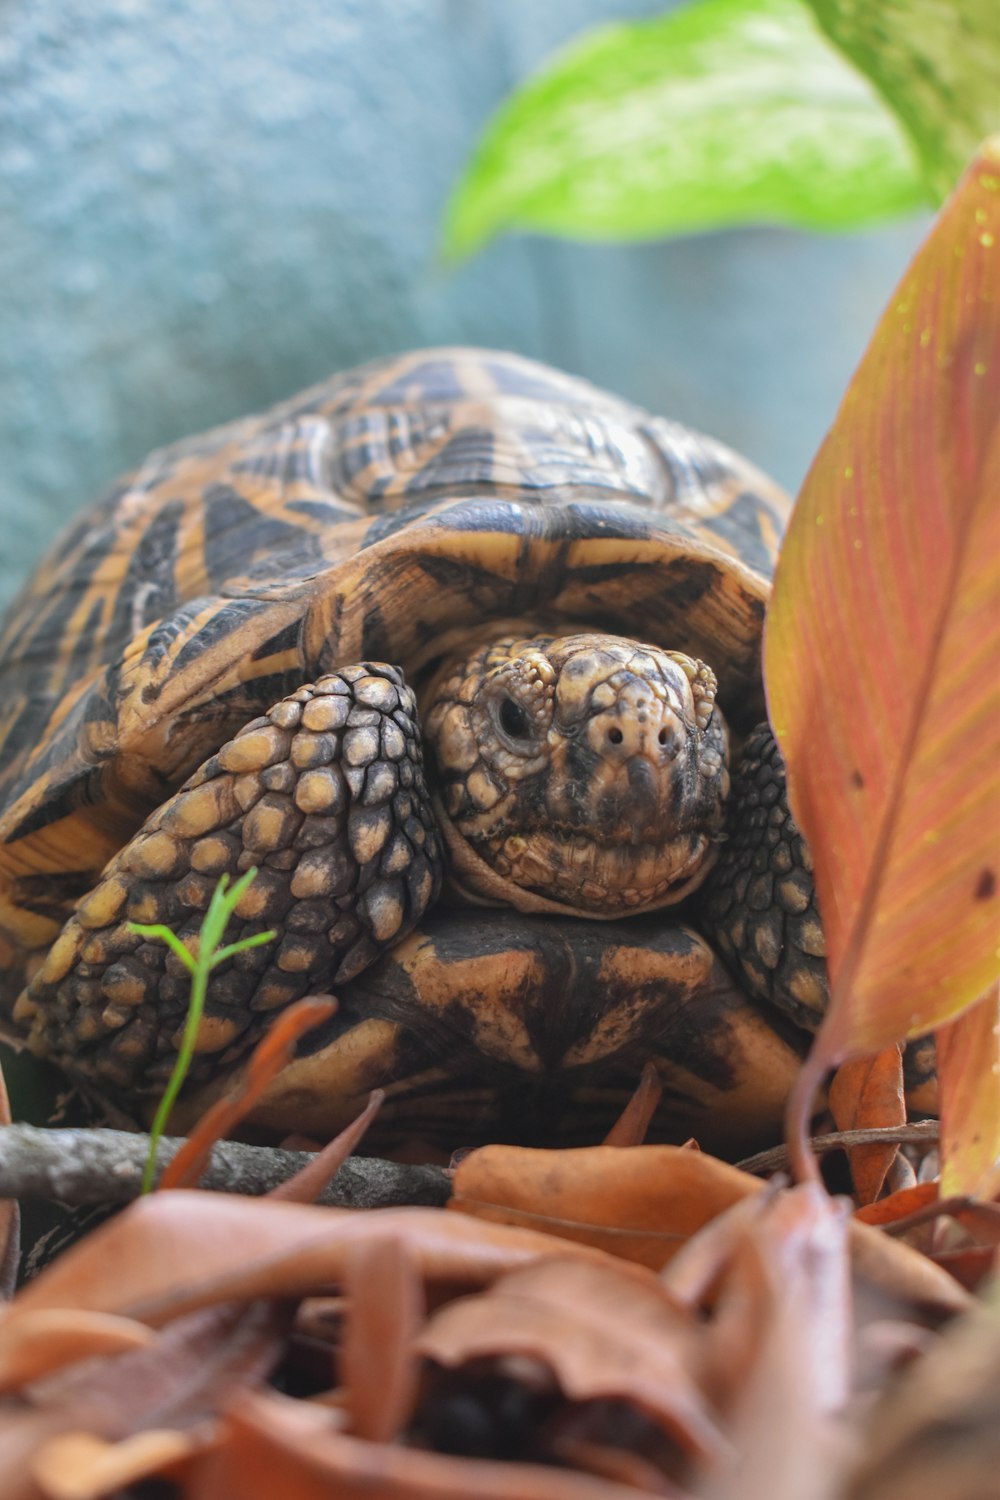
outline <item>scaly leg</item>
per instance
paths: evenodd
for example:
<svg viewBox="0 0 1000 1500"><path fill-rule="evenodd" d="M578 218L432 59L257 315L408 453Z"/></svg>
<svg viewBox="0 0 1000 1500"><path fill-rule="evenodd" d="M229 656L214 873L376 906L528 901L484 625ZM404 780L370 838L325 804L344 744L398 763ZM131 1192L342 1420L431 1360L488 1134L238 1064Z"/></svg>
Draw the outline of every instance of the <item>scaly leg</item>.
<svg viewBox="0 0 1000 1500"><path fill-rule="evenodd" d="M769 725L763 722L750 734L733 776L727 841L701 895L702 924L750 994L779 1008L806 1030L816 1030L829 1004L825 941L820 921L809 851L788 806L784 762ZM904 1050L904 1081L911 1110L935 1113L938 1103L933 1039L929 1037L910 1042Z"/></svg>
<svg viewBox="0 0 1000 1500"><path fill-rule="evenodd" d="M395 667L366 663L341 669L280 701L207 760L178 793L160 807L106 867L100 881L66 925L16 1006L15 1016L34 1046L105 1091L158 1092L173 1065L187 1010L190 976L164 944L129 931L129 922L166 923L191 947L218 879L258 866L258 874L238 905L225 940L273 928L275 940L237 955L214 970L191 1077L201 1080L235 1063L259 1037L272 1013L306 994L345 983L413 927L437 893L441 875L440 847L424 778L414 698Z"/></svg>

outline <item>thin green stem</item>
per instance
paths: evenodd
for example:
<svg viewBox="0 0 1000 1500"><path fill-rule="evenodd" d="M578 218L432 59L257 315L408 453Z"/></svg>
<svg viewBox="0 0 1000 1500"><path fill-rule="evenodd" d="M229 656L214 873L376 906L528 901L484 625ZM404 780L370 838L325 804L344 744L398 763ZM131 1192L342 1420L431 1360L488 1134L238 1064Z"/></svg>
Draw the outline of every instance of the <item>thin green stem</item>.
<svg viewBox="0 0 1000 1500"><path fill-rule="evenodd" d="M214 891L201 925L196 956L191 954L178 936L166 925L129 924L131 931L162 940L189 970L192 976L188 1010L176 1061L156 1112L150 1133L149 1149L143 1175L141 1193L151 1192L155 1174L157 1150L173 1108L190 1068L205 1007L209 977L214 967L229 957L272 940L278 935L273 931L252 934L220 949L219 944L236 906L256 875L256 868L250 868L230 890L228 876L223 873Z"/></svg>
<svg viewBox="0 0 1000 1500"><path fill-rule="evenodd" d="M146 1194L152 1190L158 1144L190 1067L206 998L209 965L202 962L200 953L192 978L189 1007L176 1062L156 1112L150 1133L150 1145L143 1174L141 1193Z"/></svg>

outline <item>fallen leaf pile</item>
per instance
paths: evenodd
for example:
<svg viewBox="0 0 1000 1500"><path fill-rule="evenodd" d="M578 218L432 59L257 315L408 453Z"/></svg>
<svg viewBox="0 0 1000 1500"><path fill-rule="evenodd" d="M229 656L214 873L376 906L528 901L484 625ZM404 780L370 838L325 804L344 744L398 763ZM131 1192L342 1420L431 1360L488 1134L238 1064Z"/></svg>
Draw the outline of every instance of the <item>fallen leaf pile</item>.
<svg viewBox="0 0 1000 1500"><path fill-rule="evenodd" d="M330 1496L617 1497L639 1493L799 1500L847 1495L862 1464L889 1463L872 1393L891 1392L894 1430L906 1426L907 1363L917 1406L936 1366L950 1368L957 1328L969 1360L1000 1363L1000 1324L924 1254L859 1220L817 1186L773 1187L692 1149L606 1146L558 1152L487 1146L459 1164L450 1209L340 1210L179 1190L144 1199L82 1241L18 1294L0 1325L0 1460L5 1500L114 1496L143 1477L162 1476L184 1497L273 1496ZM1000 1385L980 1402L984 1443L1000 1417ZM1000 1243L1000 1216L980 1208L979 1242Z"/></svg>
<svg viewBox="0 0 1000 1500"><path fill-rule="evenodd" d="M230 1129L291 1046L305 1012L288 1014L250 1068L243 1099L221 1106L172 1166L171 1189L138 1202L82 1240L20 1291L0 1319L0 1470L3 1500L90 1500L127 1495L206 1500L622 1500L648 1494L693 1500L983 1500L1000 1486L1000 1306L994 1281L1000 1235L1000 1024L993 990L998 902L997 569L1000 469L1000 144L986 145L919 254L877 333L805 488L782 562L768 628L767 683L795 812L812 848L830 959L832 1001L793 1102L790 1144L798 1185L761 1179L693 1148L640 1145L658 1090L649 1075L605 1145L559 1152L486 1145L453 1168L449 1207L344 1210L305 1203L357 1143L369 1113L270 1198L226 1197L191 1189L217 1132ZM936 1031L943 1108L940 1181L890 1137L905 1130L903 1042ZM828 1093L833 1126L848 1131L854 1199L829 1195L806 1142L806 1122L818 1085L836 1068ZM8 1248L15 1222L0 1219Z"/></svg>

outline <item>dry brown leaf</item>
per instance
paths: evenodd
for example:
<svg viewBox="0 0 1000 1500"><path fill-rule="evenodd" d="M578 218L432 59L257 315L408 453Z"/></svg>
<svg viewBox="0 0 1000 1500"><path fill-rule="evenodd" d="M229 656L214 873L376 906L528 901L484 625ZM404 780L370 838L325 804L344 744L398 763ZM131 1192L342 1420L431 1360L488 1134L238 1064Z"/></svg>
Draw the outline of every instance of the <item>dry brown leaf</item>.
<svg viewBox="0 0 1000 1500"><path fill-rule="evenodd" d="M75 1414L49 1409L32 1409L19 1402L6 1402L0 1412L0 1474L3 1484L3 1500L40 1500L41 1493L31 1471L34 1459L44 1444L64 1431L79 1429L80 1423Z"/></svg>
<svg viewBox="0 0 1000 1500"><path fill-rule="evenodd" d="M51 1500L100 1500L148 1477L162 1475L204 1445L202 1441L188 1433L155 1429L138 1433L117 1443L111 1443L85 1432L72 1432L56 1436L42 1446L31 1464L31 1475Z"/></svg>
<svg viewBox="0 0 1000 1500"><path fill-rule="evenodd" d="M689 1453L716 1463L730 1450L697 1385L701 1331L697 1322L652 1274L640 1277L614 1264L598 1266L556 1258L507 1274L482 1294L455 1301L434 1314L417 1341L417 1351L447 1367L460 1367L476 1359L518 1355L539 1361L553 1372L563 1393L570 1401L620 1400L645 1413Z"/></svg>
<svg viewBox="0 0 1000 1500"><path fill-rule="evenodd" d="M150 1427L189 1427L211 1416L238 1388L257 1385L271 1372L280 1356L291 1320L289 1307L260 1300L248 1306L228 1303L177 1318L146 1345L95 1361L90 1360L61 1369L30 1389L31 1401L77 1416L77 1427L116 1441Z"/></svg>
<svg viewBox="0 0 1000 1500"><path fill-rule="evenodd" d="M839 1491L838 1474L842 1464L834 1418L844 1407L848 1390L850 1307L846 1204L838 1206L819 1188L811 1184L776 1194L757 1217L741 1221L741 1242L719 1289L715 1312L708 1326L706 1368L709 1386L730 1418L734 1458L708 1476L702 1490L705 1500L743 1500L749 1496L767 1496L769 1500L823 1500Z"/></svg>
<svg viewBox="0 0 1000 1500"><path fill-rule="evenodd" d="M865 1284L880 1297L909 1306L937 1320L953 1316L967 1310L970 1298L957 1283L922 1253L899 1240L891 1238L881 1230L854 1219L848 1229L852 1268L856 1281Z"/></svg>
<svg viewBox="0 0 1000 1500"><path fill-rule="evenodd" d="M156 1335L143 1324L111 1314L67 1308L42 1308L19 1316L4 1333L3 1353L0 1357L0 1395L39 1379L54 1369L86 1359L115 1354L148 1345Z"/></svg>
<svg viewBox="0 0 1000 1500"><path fill-rule="evenodd" d="M856 1210L856 1220L872 1225L883 1226L888 1233L897 1234L931 1223L937 1219L950 1219L964 1230L972 1241L991 1248L1000 1244L1000 1202L985 1203L963 1196L944 1198L940 1196L939 1183L933 1182L906 1189L865 1209Z"/></svg>
<svg viewBox="0 0 1000 1500"><path fill-rule="evenodd" d="M683 1491L665 1477L660 1467L632 1452L561 1433L553 1442L553 1451L556 1457L570 1467L620 1485L631 1485L634 1490L672 1500L693 1500L688 1489Z"/></svg>
<svg viewBox="0 0 1000 1500"><path fill-rule="evenodd" d="M743 1320L745 1353L751 1363L763 1358L766 1341L773 1336L787 1346L799 1398L814 1412L832 1412L843 1406L848 1386L847 1342L850 1323L849 1207L845 1200L836 1201L811 1183L774 1194L755 1217L744 1216L729 1272L721 1280L709 1332L717 1374L714 1388L720 1391L720 1403L727 1409L744 1397L746 1387L757 1382L741 1380L734 1352L739 1337L735 1324ZM749 1294L747 1288L757 1286L757 1295Z"/></svg>
<svg viewBox="0 0 1000 1500"><path fill-rule="evenodd" d="M433 1209L397 1208L362 1212L179 1190L147 1197L93 1232L20 1292L0 1325L0 1371L23 1315L44 1308L88 1309L131 1316L155 1326L202 1306L256 1298L296 1298L343 1277L352 1246L373 1247L387 1240L406 1239L422 1277L460 1289L473 1289L504 1271L554 1251L552 1238L531 1231L486 1224ZM601 1252L580 1245L575 1254L602 1260Z"/></svg>
<svg viewBox="0 0 1000 1500"><path fill-rule="evenodd" d="M828 1091L828 1104L838 1131L896 1126L906 1124L907 1113L904 1095L901 1046L894 1044L874 1055L850 1060L837 1069ZM898 1149L895 1145L867 1145L853 1147L848 1152L852 1175L859 1202L863 1205L873 1202L878 1198Z"/></svg>
<svg viewBox="0 0 1000 1500"><path fill-rule="evenodd" d="M764 1182L704 1153L666 1146L645 1146L620 1149L600 1146L558 1151L490 1145L468 1155L456 1169L449 1209L515 1225L532 1224L568 1242L591 1245L657 1270L673 1259L690 1237L733 1204L765 1190ZM855 1272L876 1286L921 1305L959 1311L967 1304L964 1292L924 1256L861 1223L853 1223L848 1231Z"/></svg>
<svg viewBox="0 0 1000 1500"><path fill-rule="evenodd" d="M746 1226L762 1214L778 1188L773 1181L766 1184L760 1193L737 1201L686 1242L660 1274L664 1284L682 1305L708 1310L714 1303L723 1276L745 1236Z"/></svg>
<svg viewBox="0 0 1000 1500"><path fill-rule="evenodd" d="M259 1303L251 1308L213 1308L179 1320L144 1344L109 1357L87 1358L57 1371L30 1388L30 1402L9 1395L0 1414L0 1467L4 1500L38 1500L39 1490L34 1477L39 1456L49 1452L42 1469L65 1490L73 1484L78 1450L54 1440L83 1434L114 1446L143 1431L186 1431L191 1447L208 1442L211 1429L206 1421L238 1388L256 1385L274 1364L288 1320L287 1313ZM120 1459L125 1466L135 1463L149 1473L164 1456L164 1450L139 1445ZM80 1472L78 1478L86 1493L103 1493L100 1463L96 1470ZM112 1466L103 1472L113 1474L115 1459L90 1445L90 1457Z"/></svg>
<svg viewBox="0 0 1000 1500"><path fill-rule="evenodd" d="M424 1500L637 1500L634 1488L538 1465L458 1458L389 1445L371 1444L339 1432L326 1411L270 1393L242 1397L228 1415L228 1439L194 1462L186 1500L221 1500L232 1496L244 1500Z"/></svg>
<svg viewBox="0 0 1000 1500"><path fill-rule="evenodd" d="M979 1304L952 1325L924 1357L912 1364L904 1375L870 1411L864 1455L846 1492L848 1500L986 1500L1000 1492L1000 1309Z"/></svg>
<svg viewBox="0 0 1000 1500"><path fill-rule="evenodd" d="M423 1322L425 1301L419 1269L405 1239L399 1238L372 1245L355 1247L348 1260L345 1288L349 1303L345 1337L340 1359L340 1372L345 1391L345 1404L354 1434L378 1443L394 1440L411 1415L417 1384L417 1362L413 1344Z"/></svg>
<svg viewBox="0 0 1000 1500"><path fill-rule="evenodd" d="M489 1145L466 1156L455 1171L450 1209L500 1222L530 1224L567 1240L590 1244L658 1271L690 1236L734 1202L761 1190L761 1181L705 1153L672 1146L587 1147L564 1151Z"/></svg>
<svg viewBox="0 0 1000 1500"><path fill-rule="evenodd" d="M965 1206L956 1208L954 1214L955 1219L969 1234L972 1239L985 1246L994 1248L1000 1245L1000 1202L982 1203L973 1201ZM944 1204L950 1200L943 1200Z"/></svg>
<svg viewBox="0 0 1000 1500"><path fill-rule="evenodd" d="M973 1294L980 1292L989 1284L991 1278L995 1279L1000 1273L1000 1252L993 1246L980 1245L961 1249L939 1252L933 1256L934 1262L952 1276L957 1283Z"/></svg>

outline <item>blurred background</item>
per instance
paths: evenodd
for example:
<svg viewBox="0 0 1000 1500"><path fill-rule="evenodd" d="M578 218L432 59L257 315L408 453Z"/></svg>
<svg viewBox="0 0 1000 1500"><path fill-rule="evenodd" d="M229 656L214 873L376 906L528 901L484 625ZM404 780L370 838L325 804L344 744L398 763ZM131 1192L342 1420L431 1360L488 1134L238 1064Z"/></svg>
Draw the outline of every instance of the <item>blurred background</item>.
<svg viewBox="0 0 1000 1500"><path fill-rule="evenodd" d="M440 342L470 342L515 349L578 372L653 409L710 430L742 450L793 489L800 481L871 330L921 234L917 223L837 238L758 229L641 246L581 245L528 236L503 238L459 270L442 269L438 256L443 208L483 126L498 103L556 47L595 21L660 15L666 0L296 0L4 0L0 15L0 589L3 604L63 521L152 447L275 401L343 366L403 348Z"/></svg>

